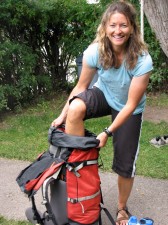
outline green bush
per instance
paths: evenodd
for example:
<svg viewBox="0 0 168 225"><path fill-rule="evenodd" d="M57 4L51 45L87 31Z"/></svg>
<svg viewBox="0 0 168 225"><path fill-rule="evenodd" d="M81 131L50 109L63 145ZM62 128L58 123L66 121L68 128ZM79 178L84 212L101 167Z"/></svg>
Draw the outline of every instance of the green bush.
<svg viewBox="0 0 168 225"><path fill-rule="evenodd" d="M12 109L17 105L29 101L39 95L48 93L59 88L65 88L68 86L67 77L67 73L70 64L75 58L81 54L94 38L97 24L97 19L101 13L102 8L97 5L88 5L85 0L73 0L69 1L65 0L61 0L57 1L53 0L46 0L32 1L28 0L24 1L20 0L7 0L1 3L0 8L1 13L0 16L0 41L0 57L1 61L0 66L0 80L3 87L1 91L1 98L3 99L0 110L4 107Z"/></svg>
<svg viewBox="0 0 168 225"><path fill-rule="evenodd" d="M9 41L11 40L7 40L2 42L1 41L0 50L0 68L1 74L0 72L1 86L1 92L0 97L2 98L1 101L0 109L3 109L4 107L8 107L11 109L13 109L15 105L22 101L26 99L31 99L37 85L37 81L33 73L33 65L34 67L36 61L35 56L31 51L31 49L27 46L23 44L20 44Z"/></svg>
<svg viewBox="0 0 168 225"><path fill-rule="evenodd" d="M76 68L70 69L72 63L86 48L93 40L96 33L96 29L103 11L107 5L113 1L109 0L101 0L99 4L87 4L85 0L40 0L36 1L26 0L7 0L1 2L0 7L1 14L0 15L0 83L1 87L0 94L0 111L4 108L14 109L18 105L22 106L25 103L41 95L48 94L59 89L68 90L73 86L67 82L67 73L73 73L70 75L76 77ZM163 89L167 90L166 84L168 79L167 70L167 58L162 51L156 38L145 19L145 40L149 46L149 50L154 62L154 70L150 80L149 90L152 91ZM139 2L134 0L130 0L137 8L139 13Z"/></svg>

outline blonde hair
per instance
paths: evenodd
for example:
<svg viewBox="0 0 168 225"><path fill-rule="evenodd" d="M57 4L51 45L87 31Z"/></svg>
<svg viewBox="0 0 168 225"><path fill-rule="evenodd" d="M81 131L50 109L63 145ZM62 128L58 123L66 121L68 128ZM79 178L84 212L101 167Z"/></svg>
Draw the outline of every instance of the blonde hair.
<svg viewBox="0 0 168 225"><path fill-rule="evenodd" d="M144 42L142 41L140 32L139 27L136 22L136 11L132 4L129 3L125 1L119 1L109 5L109 6L106 10L102 16L101 22L99 26L98 26L96 38L95 37L94 43L98 41L99 49L99 63L104 67L102 68L106 69L117 66L117 60L115 55L113 51L111 43L106 35L105 30L106 32L106 25L112 15L117 12L123 14L128 19L130 23L133 28L133 31L129 38L127 42L126 49L126 53L125 57L126 65L128 69L133 69L137 62L139 54L140 56L143 52L147 51L147 48Z"/></svg>

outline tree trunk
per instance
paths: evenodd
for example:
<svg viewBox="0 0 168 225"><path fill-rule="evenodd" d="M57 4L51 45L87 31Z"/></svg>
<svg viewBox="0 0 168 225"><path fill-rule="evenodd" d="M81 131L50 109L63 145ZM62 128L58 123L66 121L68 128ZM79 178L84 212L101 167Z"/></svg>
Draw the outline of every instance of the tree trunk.
<svg viewBox="0 0 168 225"><path fill-rule="evenodd" d="M160 43L160 45L162 49L168 58L168 0L144 0L144 11L150 25L154 32L155 32L156 36Z"/></svg>

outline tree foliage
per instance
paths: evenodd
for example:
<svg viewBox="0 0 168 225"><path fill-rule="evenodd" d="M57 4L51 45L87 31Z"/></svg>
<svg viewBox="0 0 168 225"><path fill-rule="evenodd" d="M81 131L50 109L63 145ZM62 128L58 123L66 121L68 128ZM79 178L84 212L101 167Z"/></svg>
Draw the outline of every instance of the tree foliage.
<svg viewBox="0 0 168 225"><path fill-rule="evenodd" d="M61 88L67 88L68 84L67 78L67 74L71 62L79 56L93 40L95 36L97 26L100 20L102 13L107 5L113 1L109 0L101 0L99 4L87 4L85 0L40 0L36 1L32 0L7 0L1 1L0 8L1 13L0 16L0 110L4 108L14 109L16 105L21 105L25 102L30 101L39 95L55 91ZM151 53L154 59L155 65L164 58L157 41L148 24L147 25L145 32L147 42L150 47ZM164 69L159 66L156 70L155 75L158 71L161 75L161 82L157 84L159 88L163 80ZM132 0L133 3L139 7L136 0ZM156 82L153 82L151 88L152 89ZM156 74L155 80L159 81Z"/></svg>
<svg viewBox="0 0 168 225"><path fill-rule="evenodd" d="M97 24L97 20L100 16L102 9L97 5L88 5L85 0L73 0L69 1L65 0L40 0L36 1L30 0L7 0L2 2L1 1L0 10L1 11L0 18L0 60L0 82L1 88L0 93L1 101L0 108L7 107L14 108L16 104L20 104L24 101L30 100L38 95L67 86L67 79L66 79L68 67L70 62L83 52L86 47L94 38L95 33Z"/></svg>

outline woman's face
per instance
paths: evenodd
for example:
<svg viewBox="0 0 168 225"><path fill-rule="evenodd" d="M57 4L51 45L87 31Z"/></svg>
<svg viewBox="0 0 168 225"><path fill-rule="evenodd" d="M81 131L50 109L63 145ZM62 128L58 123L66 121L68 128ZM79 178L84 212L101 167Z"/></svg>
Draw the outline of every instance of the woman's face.
<svg viewBox="0 0 168 225"><path fill-rule="evenodd" d="M106 34L110 41L114 50L117 49L115 50L119 49L124 48L129 38L131 33L132 33L133 29L128 19L122 14L117 12L112 15L111 16L109 20L106 25Z"/></svg>

